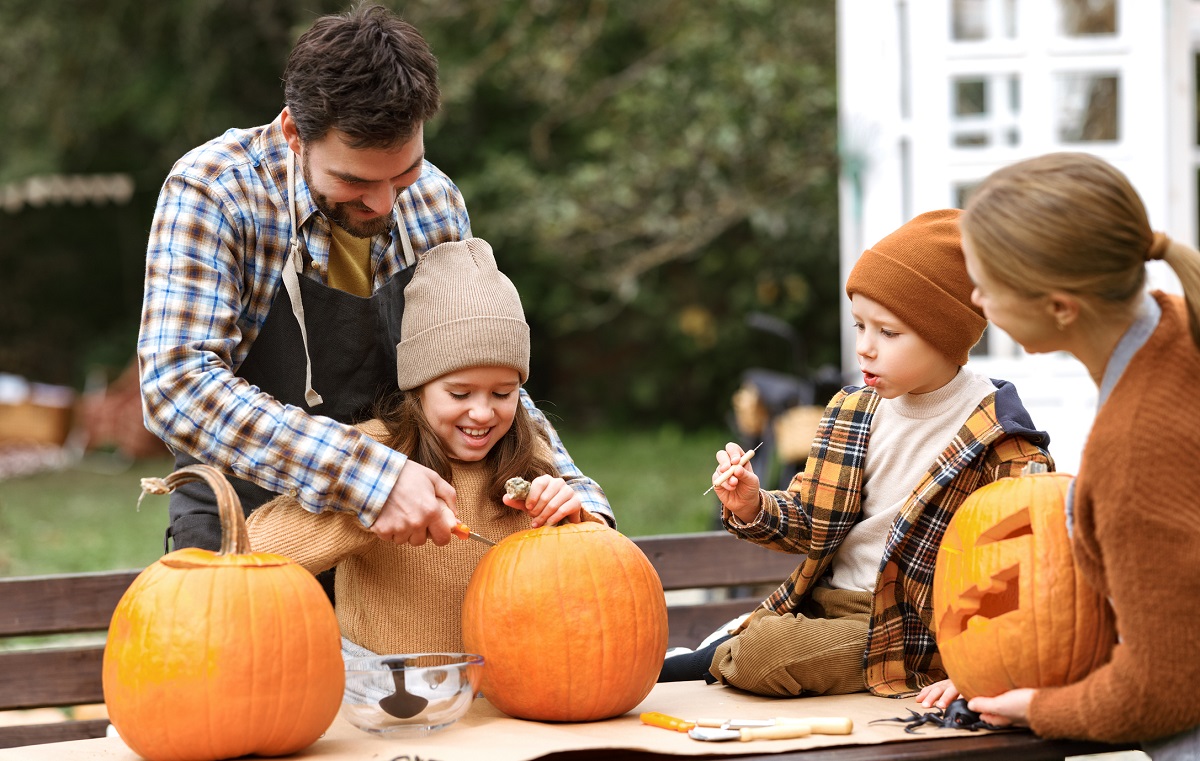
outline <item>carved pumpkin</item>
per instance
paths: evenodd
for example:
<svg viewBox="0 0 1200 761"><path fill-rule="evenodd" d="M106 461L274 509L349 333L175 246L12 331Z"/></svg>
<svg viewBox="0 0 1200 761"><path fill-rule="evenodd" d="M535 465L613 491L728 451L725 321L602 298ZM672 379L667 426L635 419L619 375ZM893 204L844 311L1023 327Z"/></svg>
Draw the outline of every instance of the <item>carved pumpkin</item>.
<svg viewBox="0 0 1200 761"><path fill-rule="evenodd" d="M1075 682L1106 661L1116 636L1110 606L1077 574L1065 521L1065 496L1072 476L1060 473L1042 473L1001 479L976 491L962 504L946 530L937 556L933 585L933 613L936 638L946 672L964 696L993 696L1014 688L1059 686Z"/></svg>
<svg viewBox="0 0 1200 761"><path fill-rule="evenodd" d="M660 672L667 645L667 617L663 589L656 571L638 547L619 532L599 523L587 522L527 530L508 536L486 554L474 572L466 592L463 613L464 649L484 656L482 693L495 707L514 717L545 721L591 721L623 714L638 705L652 689Z"/></svg>
<svg viewBox="0 0 1200 761"><path fill-rule="evenodd" d="M171 552L144 570L125 593L112 616L103 662L103 689L110 720L126 744L149 761L212 761L249 755L284 756L309 746L330 726L340 707L344 681L338 625L328 598L313 576L285 556L250 552L242 510L231 484L217 471L203 464L184 467L164 479L143 479L142 490L162 494L187 481L205 480L217 495L223 537L220 553L190 547Z"/></svg>

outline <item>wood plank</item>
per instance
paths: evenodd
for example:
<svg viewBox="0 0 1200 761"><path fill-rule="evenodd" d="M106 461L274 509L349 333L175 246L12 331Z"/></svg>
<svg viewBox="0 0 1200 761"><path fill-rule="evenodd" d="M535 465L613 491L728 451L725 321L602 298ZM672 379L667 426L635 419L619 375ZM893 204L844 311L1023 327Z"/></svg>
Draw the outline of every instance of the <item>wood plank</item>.
<svg viewBox="0 0 1200 761"><path fill-rule="evenodd" d="M43 649L39 650L0 652L0 709L19 709L52 706L65 706L103 702L102 675L103 645L85 647Z"/></svg>
<svg viewBox="0 0 1200 761"><path fill-rule="evenodd" d="M761 584L777 584L786 579L802 560L801 556L777 552L740 539L723 531L713 531L687 534L631 537L654 565L666 590Z"/></svg>
<svg viewBox="0 0 1200 761"><path fill-rule="evenodd" d="M31 577L0 578L0 599L5 601L0 611L0 637L8 636L65 633L106 629L117 603L139 572L135 570Z"/></svg>
<svg viewBox="0 0 1200 761"><path fill-rule="evenodd" d="M669 628L668 647L686 647L695 649L714 630L737 616L755 610L761 599L747 597L729 600L690 605L668 606L668 624Z"/></svg>
<svg viewBox="0 0 1200 761"><path fill-rule="evenodd" d="M105 737L109 721L105 719L92 719L90 720L0 727L0 748L8 748L49 743L100 738Z"/></svg>

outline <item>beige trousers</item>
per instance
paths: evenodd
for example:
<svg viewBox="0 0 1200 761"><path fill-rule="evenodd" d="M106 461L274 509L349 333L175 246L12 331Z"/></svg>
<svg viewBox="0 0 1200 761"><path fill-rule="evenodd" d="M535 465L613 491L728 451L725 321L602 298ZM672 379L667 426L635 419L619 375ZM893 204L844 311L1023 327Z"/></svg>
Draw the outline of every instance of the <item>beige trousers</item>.
<svg viewBox="0 0 1200 761"><path fill-rule="evenodd" d="M759 695L785 697L789 696L842 694L865 691L864 657L873 593L816 587L802 605L799 613L780 615L764 609L755 612L740 633L722 643L715 652L709 672L719 681Z"/></svg>

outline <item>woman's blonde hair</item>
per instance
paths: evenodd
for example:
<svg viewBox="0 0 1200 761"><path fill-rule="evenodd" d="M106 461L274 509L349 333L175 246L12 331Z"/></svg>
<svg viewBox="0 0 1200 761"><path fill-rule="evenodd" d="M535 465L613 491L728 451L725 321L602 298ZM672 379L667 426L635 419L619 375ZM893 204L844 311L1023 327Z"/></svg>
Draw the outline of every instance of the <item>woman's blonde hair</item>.
<svg viewBox="0 0 1200 761"><path fill-rule="evenodd" d="M1103 160L1087 153L1052 153L1016 163L994 172L973 192L959 224L981 266L991 278L1030 298L1057 290L1081 296L1087 307L1103 315L1134 309L1146 282L1145 263L1150 257L1165 259L1179 277L1188 306L1193 340L1200 349L1200 253L1191 247L1153 233L1142 199L1122 172Z"/></svg>

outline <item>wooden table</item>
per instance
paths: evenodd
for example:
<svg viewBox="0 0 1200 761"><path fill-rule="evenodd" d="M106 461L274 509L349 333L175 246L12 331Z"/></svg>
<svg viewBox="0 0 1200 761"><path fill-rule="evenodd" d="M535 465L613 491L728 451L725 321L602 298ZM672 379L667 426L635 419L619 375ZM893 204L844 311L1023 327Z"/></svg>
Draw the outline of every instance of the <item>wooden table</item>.
<svg viewBox="0 0 1200 761"><path fill-rule="evenodd" d="M923 727L920 734L906 734L899 723L871 723L875 719L907 715L907 709L922 710L914 701L880 698L865 694L793 699L760 698L732 688L689 682L658 684L634 711L606 721L575 724L551 724L518 720L505 716L484 700L477 700L463 719L446 729L424 737L377 737L358 730L339 717L320 740L295 757L311 761L357 761L368 758L383 761L405 757L427 761L533 761L597 761L602 758L629 761L675 761L690 756L754 759L765 761L858 761L881 759L1018 759L1030 761L1126 749L1102 744L1040 740L1026 732L972 732ZM680 717L768 718L780 716L846 716L854 720L854 733L844 736L814 735L809 738L751 742L698 742L683 734L642 724L637 716L644 711L657 711ZM0 761L138 761L138 757L117 737L0 749Z"/></svg>

